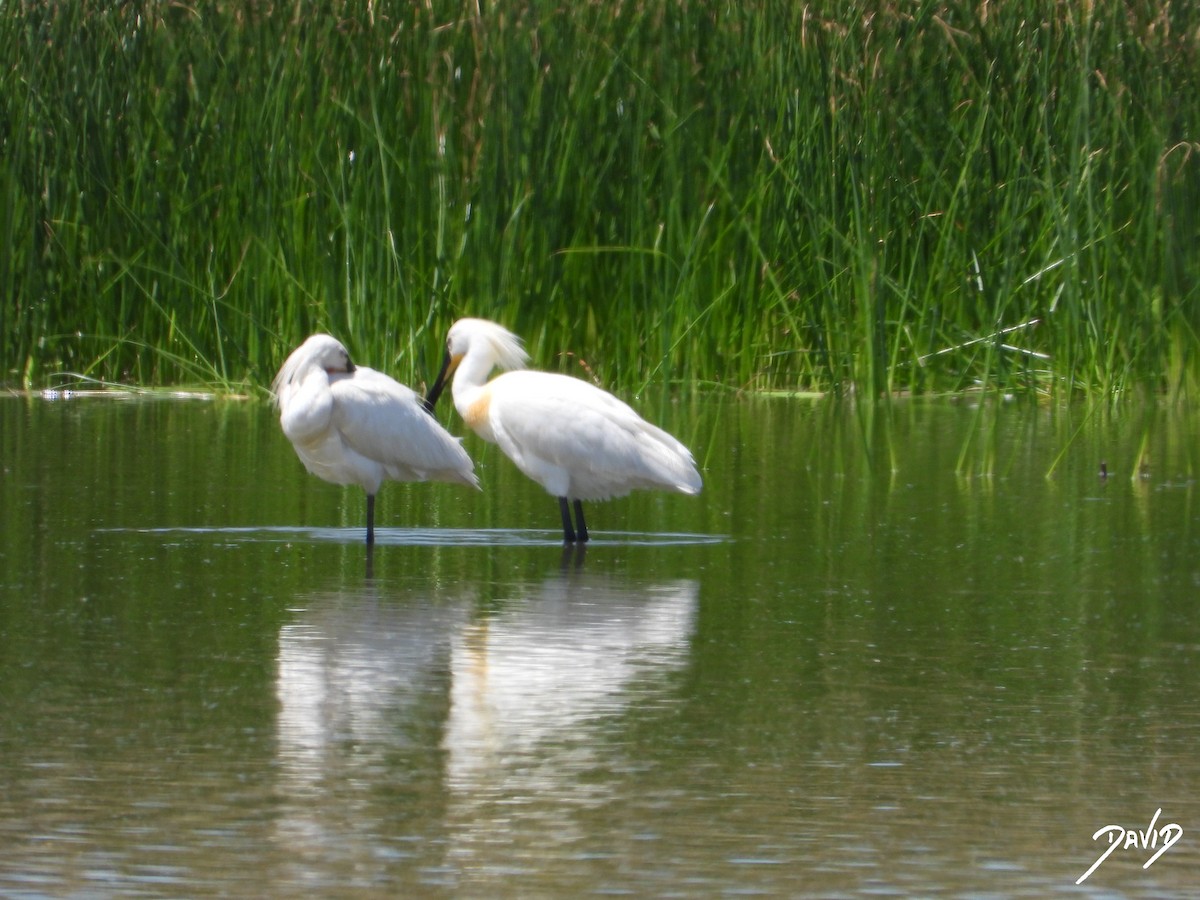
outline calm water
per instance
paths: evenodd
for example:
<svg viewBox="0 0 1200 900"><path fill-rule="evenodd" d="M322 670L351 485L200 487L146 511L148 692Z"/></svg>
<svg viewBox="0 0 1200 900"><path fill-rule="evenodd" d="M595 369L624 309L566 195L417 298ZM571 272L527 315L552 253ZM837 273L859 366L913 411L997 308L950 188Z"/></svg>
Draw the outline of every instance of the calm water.
<svg viewBox="0 0 1200 900"><path fill-rule="evenodd" d="M326 485L304 473L266 404L204 401L0 399L0 896L725 896L1188 897L1200 880L1200 526L1200 416L1181 410L1098 411L928 402L876 408L702 397L684 404L643 399L638 406L693 446L707 482L699 498L645 494L590 508L595 541L582 555L561 549L556 505L491 448L469 439L485 488L481 494L450 485L385 486L378 547L366 558L361 492ZM1074 886L1109 843L1092 835L1107 824L1146 831L1158 809L1154 849L1123 844L1079 887ZM1148 870L1142 865L1169 838L1168 823L1184 833ZM1144 454L1148 477L1129 478Z"/></svg>

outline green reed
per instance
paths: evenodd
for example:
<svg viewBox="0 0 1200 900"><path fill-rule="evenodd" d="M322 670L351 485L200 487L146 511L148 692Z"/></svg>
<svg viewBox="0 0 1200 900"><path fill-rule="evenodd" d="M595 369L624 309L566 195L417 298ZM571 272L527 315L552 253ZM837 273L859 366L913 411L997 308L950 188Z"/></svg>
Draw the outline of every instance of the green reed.
<svg viewBox="0 0 1200 900"><path fill-rule="evenodd" d="M986 388L1056 394L1149 390L1191 394L1200 384L1200 218L1199 14L1188 4L1048 2L965 3L619 2L496 4L345 1L284 8L250 4L8 4L0 22L0 202L1 380L38 385L77 375L116 381L264 385L289 348L318 328L339 335L359 358L413 382L430 376L448 323L464 313L498 318L526 337L536 362L635 389L657 382L869 394Z"/></svg>

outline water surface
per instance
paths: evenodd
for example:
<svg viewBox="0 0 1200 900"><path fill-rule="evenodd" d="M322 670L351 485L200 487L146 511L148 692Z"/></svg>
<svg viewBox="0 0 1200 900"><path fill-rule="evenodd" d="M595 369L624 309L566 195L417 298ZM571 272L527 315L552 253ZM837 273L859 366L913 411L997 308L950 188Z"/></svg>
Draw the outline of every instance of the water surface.
<svg viewBox="0 0 1200 900"><path fill-rule="evenodd" d="M1186 897L1200 881L1200 614L1200 542L1195 501L1200 419L1186 410L1135 407L1118 411L936 401L877 407L703 397L639 399L638 407L693 446L707 483L700 497L645 494L589 508L595 541L583 552L561 547L556 504L491 448L468 437L485 491L446 485L387 485L380 496L378 547L366 556L361 492L323 484L304 472L265 403L5 398L0 405L0 896L47 896L741 896ZM1153 849L1122 847L1076 887L1108 841L1091 837L1106 824L1146 830L1157 810L1184 835L1146 870Z"/></svg>

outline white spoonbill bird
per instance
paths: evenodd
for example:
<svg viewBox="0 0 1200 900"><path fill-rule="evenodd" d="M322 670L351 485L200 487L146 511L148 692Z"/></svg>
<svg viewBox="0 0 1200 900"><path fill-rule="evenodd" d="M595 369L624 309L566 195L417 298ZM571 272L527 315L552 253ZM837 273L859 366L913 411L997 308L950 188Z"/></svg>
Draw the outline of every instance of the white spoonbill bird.
<svg viewBox="0 0 1200 900"><path fill-rule="evenodd" d="M485 440L495 444L527 475L559 500L565 542L585 542L589 539L581 502L623 496L635 489L657 489L697 495L703 485L689 449L669 434L645 421L624 402L585 381L565 375L523 369L529 358L517 336L492 321L464 317L449 329L444 363L426 399L426 407L431 413L451 373L454 405L467 425ZM496 366L507 370L490 381L486 378ZM571 505L577 526L572 528Z"/></svg>
<svg viewBox="0 0 1200 900"><path fill-rule="evenodd" d="M383 481L449 481L479 487L472 462L459 441L439 425L412 390L378 371L351 363L347 349L329 334L314 334L292 352L273 381L272 389L279 407L281 427L308 471L330 483L361 486L367 493L367 545L374 544L374 501Z"/></svg>

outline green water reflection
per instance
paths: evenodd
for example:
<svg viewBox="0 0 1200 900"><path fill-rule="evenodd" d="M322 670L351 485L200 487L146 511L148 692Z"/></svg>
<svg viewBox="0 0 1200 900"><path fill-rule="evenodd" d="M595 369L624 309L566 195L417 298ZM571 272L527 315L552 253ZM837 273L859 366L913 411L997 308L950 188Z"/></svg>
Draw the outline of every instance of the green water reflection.
<svg viewBox="0 0 1200 900"><path fill-rule="evenodd" d="M869 408L790 401L659 397L638 406L693 447L707 483L699 498L642 494L592 508L595 543L582 553L560 548L556 505L488 446L469 438L485 491L445 485L386 485L380 500L378 546L369 561L362 543L363 497L306 475L267 406L256 403L7 399L0 403L0 895L511 896L932 895L1185 897L1200 878L1199 544L1195 498L1200 416L1151 406L1117 410L928 402ZM1157 808L1185 834L1147 870L1151 849L1119 849L1076 889L1102 848L1091 836L1108 823L1145 830Z"/></svg>

